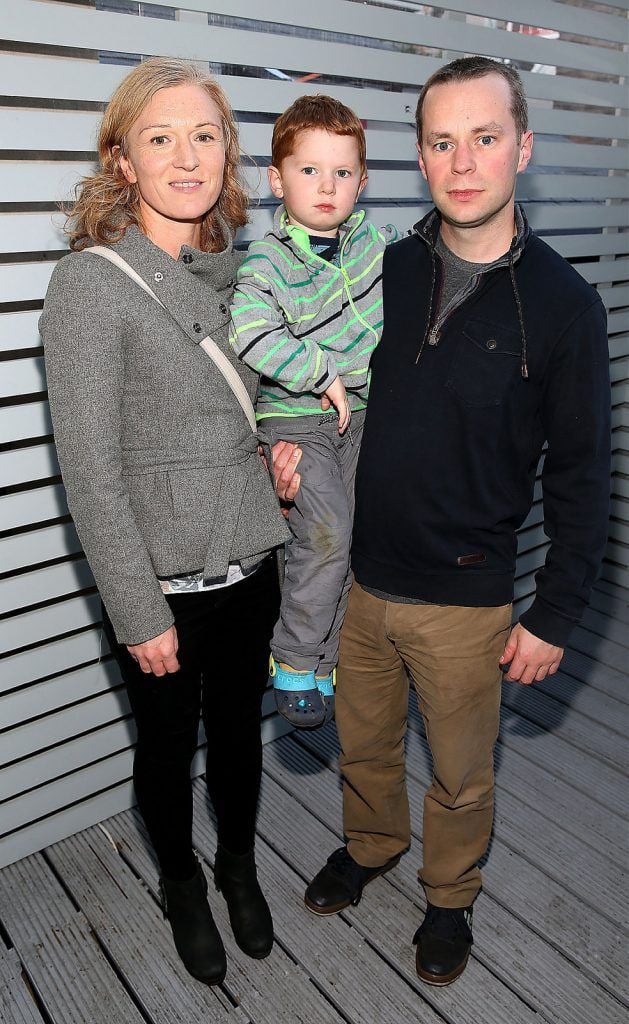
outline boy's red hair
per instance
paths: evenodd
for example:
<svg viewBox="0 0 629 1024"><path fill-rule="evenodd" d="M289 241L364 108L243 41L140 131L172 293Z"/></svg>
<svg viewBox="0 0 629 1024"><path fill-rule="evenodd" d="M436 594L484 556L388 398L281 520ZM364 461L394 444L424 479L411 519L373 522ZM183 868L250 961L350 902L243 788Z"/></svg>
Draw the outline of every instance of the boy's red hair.
<svg viewBox="0 0 629 1024"><path fill-rule="evenodd" d="M332 97L322 94L300 96L275 122L272 139L272 165L279 170L283 160L293 152L296 139L301 132L319 129L333 134L352 137L356 139L358 146L361 174L366 176L366 143L363 125L353 110Z"/></svg>

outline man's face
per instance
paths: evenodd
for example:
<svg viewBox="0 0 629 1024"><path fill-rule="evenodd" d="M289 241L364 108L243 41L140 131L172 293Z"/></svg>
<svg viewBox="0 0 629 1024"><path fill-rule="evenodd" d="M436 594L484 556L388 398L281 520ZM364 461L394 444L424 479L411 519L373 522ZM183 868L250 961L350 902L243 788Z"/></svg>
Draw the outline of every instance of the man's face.
<svg viewBox="0 0 629 1024"><path fill-rule="evenodd" d="M422 138L418 144L420 170L427 181L435 204L446 222L457 228L469 229L514 216L512 209L517 173L525 169L531 156L532 132L528 131L518 139L511 108L511 95L508 82L499 75L490 73L480 78L432 86L426 95L423 107Z"/></svg>

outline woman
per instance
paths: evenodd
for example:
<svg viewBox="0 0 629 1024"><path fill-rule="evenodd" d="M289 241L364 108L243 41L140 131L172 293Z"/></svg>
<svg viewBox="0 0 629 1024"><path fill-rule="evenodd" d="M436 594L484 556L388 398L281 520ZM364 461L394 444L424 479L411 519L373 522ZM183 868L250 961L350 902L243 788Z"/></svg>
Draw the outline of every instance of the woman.
<svg viewBox="0 0 629 1024"><path fill-rule="evenodd" d="M138 803L159 861L164 907L180 957L191 975L208 984L222 982L226 969L225 952L207 901L207 881L192 849L192 798L190 771L201 715L207 738L207 786L217 819L216 885L226 899L236 941L247 954L261 959L271 951L273 935L270 911L257 882L253 845L261 766L260 713L270 635L278 613L277 581L271 552L288 534L248 420L230 385L199 343L209 334L237 370L251 398L255 393L257 376L233 356L228 342L229 304L239 258L232 245L233 231L245 222L246 198L238 180L239 136L223 90L204 73L181 61L153 58L133 70L119 86L104 115L99 138L100 171L79 185L69 231L72 253L61 260L52 277L41 321L56 442L69 505L104 603L104 627L125 681L137 727L134 779ZM151 296L121 269L87 247L104 243L150 286Z"/></svg>

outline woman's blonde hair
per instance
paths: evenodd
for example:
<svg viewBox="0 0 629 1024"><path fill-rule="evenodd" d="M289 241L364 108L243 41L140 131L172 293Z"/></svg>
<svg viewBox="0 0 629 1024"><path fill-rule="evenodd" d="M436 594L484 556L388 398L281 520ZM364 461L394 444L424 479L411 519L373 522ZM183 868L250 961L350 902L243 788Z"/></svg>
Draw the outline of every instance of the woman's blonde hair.
<svg viewBox="0 0 629 1024"><path fill-rule="evenodd" d="M221 115L225 152L224 181L218 201L204 218L201 227L201 248L207 251L220 250L225 243L216 216L217 211L233 231L247 222L246 212L248 200L241 180L239 166L240 153L238 131L230 104L220 86L207 72L183 60L167 58L151 58L132 70L116 89L104 113L98 136L98 146L100 169L94 174L86 177L76 186L75 199L66 224L71 250L81 250L91 243L115 243L121 239L129 225L136 224L142 229L138 190L135 184L127 182L120 167L119 157L126 154L126 135L152 98L160 89L189 84L202 87L217 106Z"/></svg>

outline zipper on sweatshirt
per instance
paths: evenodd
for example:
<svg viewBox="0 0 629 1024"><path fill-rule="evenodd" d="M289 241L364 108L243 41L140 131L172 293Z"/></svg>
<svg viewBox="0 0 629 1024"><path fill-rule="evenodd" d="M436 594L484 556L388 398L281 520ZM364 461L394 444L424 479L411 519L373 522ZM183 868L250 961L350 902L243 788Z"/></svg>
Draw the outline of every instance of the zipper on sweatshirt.
<svg viewBox="0 0 629 1024"><path fill-rule="evenodd" d="M482 274L477 274L465 285L463 290L455 296L453 300L442 314L438 316L429 330L427 337L427 342L429 346L437 346L441 338L444 327L447 321L463 304L467 299L471 297L480 285Z"/></svg>

